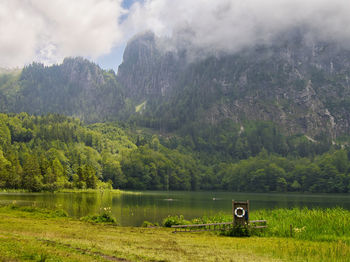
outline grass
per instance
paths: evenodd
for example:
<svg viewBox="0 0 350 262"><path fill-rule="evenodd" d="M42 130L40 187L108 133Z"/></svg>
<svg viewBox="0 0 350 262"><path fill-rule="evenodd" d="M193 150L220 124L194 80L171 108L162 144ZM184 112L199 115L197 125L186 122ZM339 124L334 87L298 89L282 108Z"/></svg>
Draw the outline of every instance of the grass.
<svg viewBox="0 0 350 262"><path fill-rule="evenodd" d="M84 221L95 223L102 223L117 224L117 222L115 218L108 213L106 212L100 215L93 215L82 217L81 220Z"/></svg>
<svg viewBox="0 0 350 262"><path fill-rule="evenodd" d="M55 192L66 193L90 193L107 192L111 193L120 194L128 191L124 191L117 189L61 189Z"/></svg>
<svg viewBox="0 0 350 262"><path fill-rule="evenodd" d="M0 193L28 193L31 191L24 189L0 189Z"/></svg>
<svg viewBox="0 0 350 262"><path fill-rule="evenodd" d="M105 192L115 194L133 194L137 195L141 194L141 192L133 191L126 191L118 189L62 189L53 192L56 193L94 193ZM0 193L31 193L30 191L23 189L0 189ZM49 191L41 191L41 193L54 193L50 191Z"/></svg>
<svg viewBox="0 0 350 262"><path fill-rule="evenodd" d="M30 207L17 207L12 205L0 207L0 261L350 261L350 249L349 244L341 239L332 241L308 240L298 238L274 237L259 237L239 238L220 236L213 233L189 233L175 234L171 233L171 229L163 228L119 227L112 224L94 224L67 217L54 211Z"/></svg>
<svg viewBox="0 0 350 262"><path fill-rule="evenodd" d="M285 209L263 210L254 212L252 217L255 219L264 219L268 220L269 228L262 234L265 236L271 236L286 237L290 236L290 225L292 225L292 238L316 241L343 241L350 245L350 211L341 208L321 209L306 209L308 208L300 209L295 208L293 209Z"/></svg>
<svg viewBox="0 0 350 262"><path fill-rule="evenodd" d="M294 208L292 209L284 209L260 210L251 212L250 217L251 220L256 220L265 219L268 223L268 228L254 232L252 233L256 235L266 237L291 237L295 239L318 241L341 241L350 245L350 211L341 208L319 209L305 209ZM170 216L164 219L163 224L167 226L183 224L191 224L214 223L227 222L232 221L232 215L218 214L214 216L192 219L191 221L185 220L183 216ZM292 232L290 232L290 226L292 226Z"/></svg>
<svg viewBox="0 0 350 262"><path fill-rule="evenodd" d="M63 193L96 193L103 192L115 194L124 194L137 195L141 194L141 192L131 191L126 191L118 189L102 189L104 190L98 189L62 189L56 192Z"/></svg>

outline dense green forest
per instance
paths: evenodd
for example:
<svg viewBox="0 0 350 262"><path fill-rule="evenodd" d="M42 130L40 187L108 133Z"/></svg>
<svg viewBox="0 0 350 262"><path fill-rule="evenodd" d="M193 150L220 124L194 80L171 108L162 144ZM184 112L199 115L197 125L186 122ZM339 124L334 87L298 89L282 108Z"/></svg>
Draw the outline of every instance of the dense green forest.
<svg viewBox="0 0 350 262"><path fill-rule="evenodd" d="M112 123L102 123L86 125L77 119L55 114L43 116L35 116L24 113L18 114L0 114L0 188L13 189L26 189L32 191L52 191L64 188L111 188L173 190L194 190L207 189L264 192L278 191L319 192L350 192L350 173L349 150L329 143L312 142L303 136L284 137L273 124L266 122L249 122L242 128L229 121L225 121L215 129L209 126L205 128L190 127L187 136L164 134L155 135L151 132L131 125Z"/></svg>
<svg viewBox="0 0 350 262"><path fill-rule="evenodd" d="M25 67L21 70L5 73L0 73L0 112L9 113L14 113L27 112L31 114L43 115L49 113L59 113L64 115L77 117L86 122L100 122L106 120L114 120L118 115L124 113L123 109L128 107L124 104L124 97L120 85L117 83L116 76L113 70L107 71L102 69L95 64L83 58L66 58L61 65L45 66L39 63L33 63Z"/></svg>
<svg viewBox="0 0 350 262"><path fill-rule="evenodd" d="M166 149L159 145L159 141L155 136L146 144L139 138L139 142L144 144L137 147L120 128L112 124L96 124L85 127L79 120L58 115L32 116L25 113L14 115L0 114L0 188L27 189L31 191L50 190L57 190L63 188L91 188L106 187L144 189L190 189L196 187L196 182L194 169L196 165L191 157L180 153L176 150Z"/></svg>

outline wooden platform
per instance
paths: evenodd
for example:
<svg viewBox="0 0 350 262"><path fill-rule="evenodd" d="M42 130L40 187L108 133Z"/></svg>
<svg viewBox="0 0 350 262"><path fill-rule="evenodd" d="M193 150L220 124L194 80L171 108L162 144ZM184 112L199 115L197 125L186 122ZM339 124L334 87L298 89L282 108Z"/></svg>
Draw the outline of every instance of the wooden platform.
<svg viewBox="0 0 350 262"><path fill-rule="evenodd" d="M222 231L232 229L234 224L233 222L224 222L222 223L215 223L201 224L181 225L173 225L172 228L174 229L173 233L188 232L193 232L214 231ZM251 228L266 228L267 226L267 221L265 220L252 220L254 221L249 221L249 225L247 225Z"/></svg>

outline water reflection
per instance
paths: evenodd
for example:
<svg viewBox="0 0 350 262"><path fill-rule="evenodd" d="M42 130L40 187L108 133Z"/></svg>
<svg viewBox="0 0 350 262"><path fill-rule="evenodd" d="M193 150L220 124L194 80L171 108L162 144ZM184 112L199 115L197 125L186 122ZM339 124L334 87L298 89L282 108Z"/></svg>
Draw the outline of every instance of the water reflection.
<svg viewBox="0 0 350 262"><path fill-rule="evenodd" d="M332 194L267 194L216 192L155 192L147 191L140 194L118 194L102 192L92 193L0 193L0 203L11 203L14 201L20 205L35 205L48 208L61 208L67 211L70 215L78 218L90 214L99 214L110 208L113 216L115 216L120 224L126 226L140 226L145 219L152 222L159 222L168 215L182 214L187 218L192 218L207 215L211 215L220 212L231 214L231 200L250 200L250 204L251 210L266 208L268 209L277 208L307 207L312 208L318 207L323 208L339 206L350 210L350 195Z"/></svg>

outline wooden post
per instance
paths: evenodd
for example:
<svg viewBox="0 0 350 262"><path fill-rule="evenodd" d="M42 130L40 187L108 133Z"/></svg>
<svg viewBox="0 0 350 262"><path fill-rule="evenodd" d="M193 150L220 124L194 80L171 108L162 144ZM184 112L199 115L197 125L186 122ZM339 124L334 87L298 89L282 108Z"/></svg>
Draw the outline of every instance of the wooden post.
<svg viewBox="0 0 350 262"><path fill-rule="evenodd" d="M249 225L250 210L250 203L248 199L247 201L247 206L248 216L247 225Z"/></svg>
<svg viewBox="0 0 350 262"><path fill-rule="evenodd" d="M236 201L232 200L232 206L233 224L236 226L245 226L249 224L248 222L249 218L249 200L247 201ZM236 212L241 213L236 215ZM245 215L246 213L248 216L248 220L247 217Z"/></svg>
<svg viewBox="0 0 350 262"><path fill-rule="evenodd" d="M235 220L234 207L234 200L232 200L232 213L233 221L232 219L233 225L235 224Z"/></svg>

